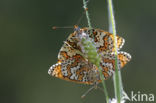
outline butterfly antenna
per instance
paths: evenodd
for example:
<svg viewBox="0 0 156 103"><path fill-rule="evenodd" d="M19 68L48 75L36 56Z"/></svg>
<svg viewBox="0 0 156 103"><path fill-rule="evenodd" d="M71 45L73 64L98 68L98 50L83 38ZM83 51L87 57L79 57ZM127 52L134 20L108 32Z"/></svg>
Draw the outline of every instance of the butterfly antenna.
<svg viewBox="0 0 156 103"><path fill-rule="evenodd" d="M76 24L79 25L85 14L88 9L87 7L85 10L85 11L82 12L81 16L78 20ZM90 0L86 1L86 3L90 2L88 1Z"/></svg>
<svg viewBox="0 0 156 103"><path fill-rule="evenodd" d="M83 18L85 14L85 13L88 9L87 7L83 13L82 11L82 14L78 21L77 20L77 25L79 25L79 24ZM86 3L89 4L87 3L91 0L87 0Z"/></svg>
<svg viewBox="0 0 156 103"><path fill-rule="evenodd" d="M81 15L81 16L78 20L76 24L79 25L84 16L85 12L85 10Z"/></svg>
<svg viewBox="0 0 156 103"><path fill-rule="evenodd" d="M95 86L93 86L87 90L81 97L82 99L85 98L85 97L88 93L94 89L98 89L102 91L103 92L104 92L102 88L98 86L95 88Z"/></svg>
<svg viewBox="0 0 156 103"><path fill-rule="evenodd" d="M74 24L74 30L76 27L76 29L80 28L78 26L83 18L86 11L84 11L81 16L78 20L76 24L75 26ZM60 29L73 29L73 25L71 28L71 26L67 27L61 27L53 26L52 28L53 30ZM87 0L86 3L87 3L91 0ZM84 9L87 10L88 10L88 8Z"/></svg>
<svg viewBox="0 0 156 103"><path fill-rule="evenodd" d="M103 92L104 92L103 88L102 88L98 86L96 87Z"/></svg>
<svg viewBox="0 0 156 103"><path fill-rule="evenodd" d="M83 99L88 93L94 89L94 86L93 86L87 90L81 97Z"/></svg>
<svg viewBox="0 0 156 103"><path fill-rule="evenodd" d="M77 30L78 26L83 18L86 11L84 11L81 16L78 20L76 24L75 26L74 24L74 30L76 28ZM60 29L73 29L73 25L71 28L71 26L67 27L61 27L53 26L52 28L53 30ZM86 3L87 3L91 0L87 0ZM85 9L88 10L88 8Z"/></svg>

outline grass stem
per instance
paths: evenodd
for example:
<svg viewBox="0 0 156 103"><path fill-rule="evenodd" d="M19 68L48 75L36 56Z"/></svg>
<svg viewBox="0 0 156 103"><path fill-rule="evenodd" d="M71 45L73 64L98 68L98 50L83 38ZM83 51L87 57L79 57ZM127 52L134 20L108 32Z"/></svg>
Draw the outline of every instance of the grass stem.
<svg viewBox="0 0 156 103"><path fill-rule="evenodd" d="M114 83L115 96L117 100L117 103L120 103L121 101L123 88L122 83L121 74L120 69L118 65L118 56L117 58L118 54L117 43L116 33L116 29L115 20L113 8L112 0L108 0L108 6L109 20L109 28L110 26L109 31L112 32L113 32L114 40L115 54L115 71L113 79Z"/></svg>
<svg viewBox="0 0 156 103"><path fill-rule="evenodd" d="M87 7L87 3L89 3L85 0L83 0L83 6L86 13L86 17L88 22L89 29L92 29L91 22L89 15L88 8Z"/></svg>

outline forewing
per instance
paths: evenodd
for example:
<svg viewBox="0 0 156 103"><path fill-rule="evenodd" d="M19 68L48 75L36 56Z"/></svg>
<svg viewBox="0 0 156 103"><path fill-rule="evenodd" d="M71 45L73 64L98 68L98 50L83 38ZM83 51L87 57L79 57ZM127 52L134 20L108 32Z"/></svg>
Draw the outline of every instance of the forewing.
<svg viewBox="0 0 156 103"><path fill-rule="evenodd" d="M81 50L80 46L77 45L78 41L77 42L76 32L75 32L71 34L70 34L66 41L64 43L59 52L58 56L58 60L65 60L71 58L76 55L79 54L79 55L83 55L81 51Z"/></svg>
<svg viewBox="0 0 156 103"><path fill-rule="evenodd" d="M113 34L110 33L99 29L93 29L93 33L94 37L93 38L96 44L96 46L98 50L98 52L110 52L108 53L114 52L114 48L115 50L114 45L114 39ZM118 50L120 50L124 44L125 42L125 41L122 37L118 36L117 37L117 46Z"/></svg>

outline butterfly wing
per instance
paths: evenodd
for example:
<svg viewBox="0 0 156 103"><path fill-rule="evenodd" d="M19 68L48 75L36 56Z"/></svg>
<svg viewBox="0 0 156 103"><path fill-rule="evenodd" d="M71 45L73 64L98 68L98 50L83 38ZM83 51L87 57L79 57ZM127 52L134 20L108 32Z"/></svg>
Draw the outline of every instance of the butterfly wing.
<svg viewBox="0 0 156 103"><path fill-rule="evenodd" d="M115 69L115 54L114 53L108 54L110 53L107 53L102 56L102 60L100 64L103 70L103 74L105 79L109 78L113 73L113 72ZM127 52L120 51L118 54L118 64L119 68L123 68L131 59L131 58L130 54L126 53Z"/></svg>
<svg viewBox="0 0 156 103"><path fill-rule="evenodd" d="M110 52L108 53L114 52L114 39L113 34L110 33L99 29L92 29L93 37L95 43L98 50L98 52L101 52L99 53L104 52ZM117 36L117 46L118 50L120 50L124 44L125 42L124 38L123 38L119 36ZM90 31L86 28L83 29L90 33Z"/></svg>
<svg viewBox="0 0 156 103"><path fill-rule="evenodd" d="M77 46L78 40L77 42L76 32L75 32L71 34L70 34L66 41L64 43L59 52L58 56L58 60L65 60L71 58L76 55L79 54L79 55L83 55L82 51L81 53L81 48L78 44Z"/></svg>
<svg viewBox="0 0 156 103"><path fill-rule="evenodd" d="M71 58L69 58L63 61L60 61L56 64L50 67L49 72L48 70L49 75L51 75L58 78L65 80L79 83L88 84L92 84L93 82L94 81L90 80L89 76L89 72L91 68L90 67L87 61L85 61L85 60L82 56L77 54L78 55L76 55Z"/></svg>
<svg viewBox="0 0 156 103"><path fill-rule="evenodd" d="M99 29L92 29L94 37L92 37L94 40L98 53L103 53L107 52L110 53L114 52L114 41L113 34L110 33ZM64 60L71 57L76 54L80 54L83 55L82 51L82 47L78 44L82 41L79 41L79 37L77 33L78 32L75 32L69 35L69 36L63 45L60 50L60 52L58 56L58 59ZM121 37L117 36L117 46L118 50L120 50L124 44L125 42L125 40ZM88 28L82 28L83 31L90 35L90 32Z"/></svg>

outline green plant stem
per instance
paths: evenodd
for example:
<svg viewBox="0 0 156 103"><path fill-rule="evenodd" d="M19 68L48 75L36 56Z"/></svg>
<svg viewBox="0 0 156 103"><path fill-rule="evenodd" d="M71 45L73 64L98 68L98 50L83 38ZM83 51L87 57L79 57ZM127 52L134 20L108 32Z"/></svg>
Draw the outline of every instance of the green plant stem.
<svg viewBox="0 0 156 103"><path fill-rule="evenodd" d="M117 45L116 32L116 28L114 16L113 7L112 0L108 0L108 4L109 16L109 22L111 29L108 29L113 31L114 40L115 54L115 71L113 80L114 82L115 96L117 100L118 103L122 102L121 101L122 95L123 86L122 88L122 82L120 69L118 65L118 59L117 55L118 55Z"/></svg>
<svg viewBox="0 0 156 103"><path fill-rule="evenodd" d="M83 0L83 3L84 7L83 5L86 15L86 16L88 23L89 29L92 29L91 22L89 15L88 8L87 9L87 4L86 0Z"/></svg>
<svg viewBox="0 0 156 103"><path fill-rule="evenodd" d="M101 79L104 90L104 93L106 97L106 102L109 103L109 98L106 86L104 78L102 71L102 68L100 66L100 62L101 58L98 54L97 51L95 52L99 60L99 61L97 64L96 62L92 64L95 64L98 68L99 73L100 75L100 79ZM84 0L83 1L83 3L86 14L86 17L88 22L89 30L93 29L92 28L90 19L87 6L87 2ZM93 47L94 44L90 41L89 45L90 44L91 44L93 48L94 46ZM96 51L96 48L92 49L94 50L95 49ZM92 31L91 34L92 36ZM83 40L86 41L88 40ZM95 57L95 59L94 62L96 59Z"/></svg>
<svg viewBox="0 0 156 103"><path fill-rule="evenodd" d="M100 79L101 79L104 90L104 91L106 98L106 102L109 103L109 98L106 86L104 78L102 71L102 69L99 65L98 69L99 67L98 71L99 70L100 75Z"/></svg>

